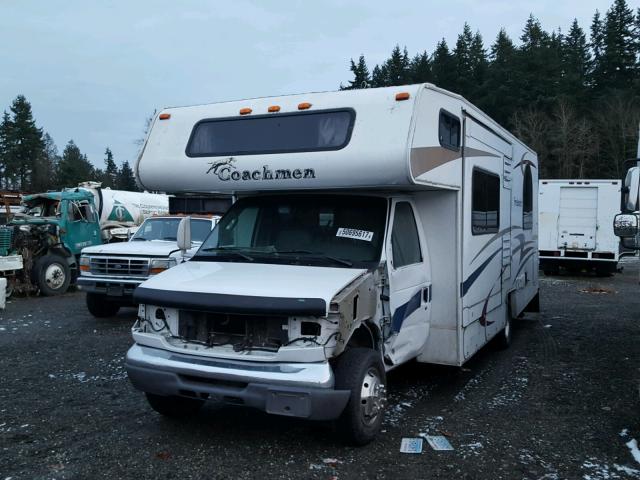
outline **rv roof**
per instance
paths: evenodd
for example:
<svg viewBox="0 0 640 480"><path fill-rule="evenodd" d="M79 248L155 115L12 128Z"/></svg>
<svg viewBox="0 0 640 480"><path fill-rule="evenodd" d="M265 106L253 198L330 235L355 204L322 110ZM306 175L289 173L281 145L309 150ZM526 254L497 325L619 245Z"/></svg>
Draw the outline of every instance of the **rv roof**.
<svg viewBox="0 0 640 480"><path fill-rule="evenodd" d="M146 189L173 192L227 192L351 188L408 188L418 183L412 174L409 161L416 115L428 108L434 119L433 143L438 146L437 119L441 107L462 118L463 109L480 118L510 141L517 142L515 138L463 98L429 84L420 84L383 88L287 95L163 109L155 119L136 166L138 180ZM435 93L428 102L419 100L427 89Z"/></svg>

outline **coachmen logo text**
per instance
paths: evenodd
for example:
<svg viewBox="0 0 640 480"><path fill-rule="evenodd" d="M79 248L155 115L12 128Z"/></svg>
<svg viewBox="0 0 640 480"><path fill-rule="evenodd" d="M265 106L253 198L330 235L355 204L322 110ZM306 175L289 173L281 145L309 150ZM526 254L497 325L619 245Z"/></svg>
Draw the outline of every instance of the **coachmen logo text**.
<svg viewBox="0 0 640 480"><path fill-rule="evenodd" d="M238 170L234 164L235 160L233 157L223 161L209 162L210 166L206 173L217 175L221 181L257 181L262 180L315 179L315 170L311 168L301 169L277 169L273 170L269 168L269 165L264 165L262 169L250 170Z"/></svg>

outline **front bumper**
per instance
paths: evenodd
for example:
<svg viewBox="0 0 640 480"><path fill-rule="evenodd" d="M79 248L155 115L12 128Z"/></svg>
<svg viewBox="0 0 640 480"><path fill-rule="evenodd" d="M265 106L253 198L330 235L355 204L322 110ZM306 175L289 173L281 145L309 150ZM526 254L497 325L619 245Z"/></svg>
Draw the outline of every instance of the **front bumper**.
<svg viewBox="0 0 640 480"><path fill-rule="evenodd" d="M128 278L90 277L81 275L77 280L77 284L80 289L87 292L102 294L112 297L126 297L131 299L134 291L146 278L138 278L132 279Z"/></svg>
<svg viewBox="0 0 640 480"><path fill-rule="evenodd" d="M249 361L234 361L201 357L176 353L134 344L127 353L125 364L128 375L134 387L145 392L161 395L170 395L217 400L230 404L248 406L273 414L320 420L338 419L349 399L350 391L333 389L334 378L329 362L309 363L276 363Z"/></svg>

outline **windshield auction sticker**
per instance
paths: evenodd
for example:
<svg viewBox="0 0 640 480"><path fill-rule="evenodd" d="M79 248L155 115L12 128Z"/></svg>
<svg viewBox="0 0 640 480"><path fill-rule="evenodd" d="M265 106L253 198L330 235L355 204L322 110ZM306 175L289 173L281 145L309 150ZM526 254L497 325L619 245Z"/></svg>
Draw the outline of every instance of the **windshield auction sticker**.
<svg viewBox="0 0 640 480"><path fill-rule="evenodd" d="M347 228L340 227L342 228L338 228L336 235L337 237L341 237L367 241L371 242L373 237L373 232L369 231Z"/></svg>

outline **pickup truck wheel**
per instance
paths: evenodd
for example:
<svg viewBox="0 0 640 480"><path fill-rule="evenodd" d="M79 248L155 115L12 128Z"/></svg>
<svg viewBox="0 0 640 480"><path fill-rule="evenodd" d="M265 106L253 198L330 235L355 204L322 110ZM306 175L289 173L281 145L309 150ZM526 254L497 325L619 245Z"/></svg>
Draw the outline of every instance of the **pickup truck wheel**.
<svg viewBox="0 0 640 480"><path fill-rule="evenodd" d="M41 293L45 296L53 296L63 294L68 290L71 278L70 270L69 266L64 258L58 255L49 254L38 259L35 263L34 270L34 279Z"/></svg>
<svg viewBox="0 0 640 480"><path fill-rule="evenodd" d="M378 352L367 348L351 348L338 357L335 367L335 390L351 390L350 398L341 416L337 421L337 428L348 442L357 445L364 445L372 441L375 437L382 424L386 402L386 378L385 371Z"/></svg>
<svg viewBox="0 0 640 480"><path fill-rule="evenodd" d="M204 403L204 400L193 399L175 396L163 396L149 393L145 393L147 400L152 409L161 414L168 417L179 418L191 416L197 413Z"/></svg>
<svg viewBox="0 0 640 480"><path fill-rule="evenodd" d="M87 292L86 297L86 304L89 311L95 318L104 318L116 315L120 308L118 304L109 301L105 295L98 294L90 292Z"/></svg>

